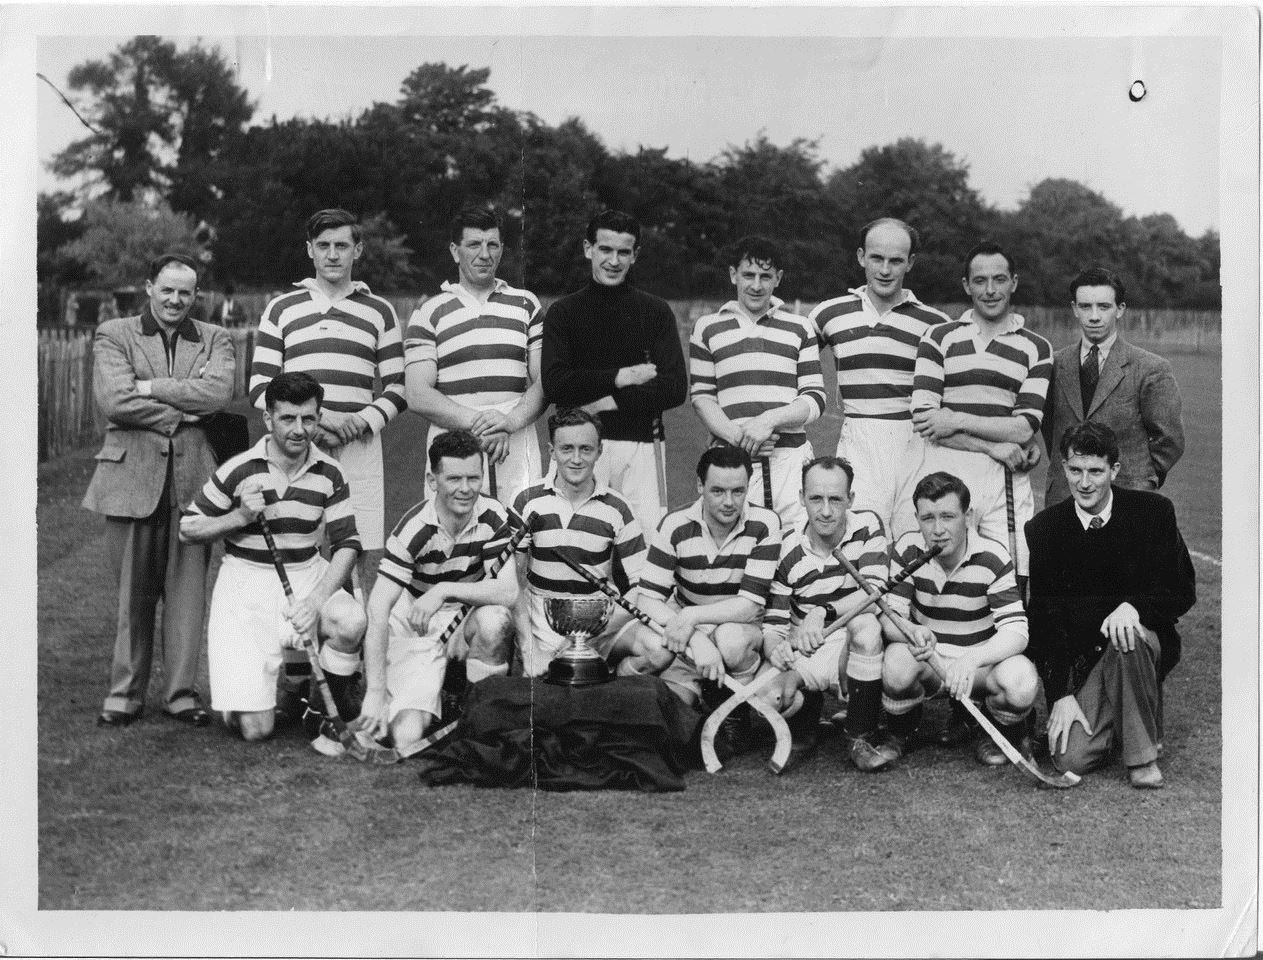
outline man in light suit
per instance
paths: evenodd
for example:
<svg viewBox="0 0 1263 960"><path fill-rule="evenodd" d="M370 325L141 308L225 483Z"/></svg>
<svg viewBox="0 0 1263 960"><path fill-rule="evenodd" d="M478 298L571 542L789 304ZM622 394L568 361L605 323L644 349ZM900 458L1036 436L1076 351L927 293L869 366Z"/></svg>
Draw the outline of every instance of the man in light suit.
<svg viewBox="0 0 1263 960"><path fill-rule="evenodd" d="M140 718L152 665L157 601L163 599L164 712L196 727L210 724L196 688L205 610L205 588L210 544L181 544L178 539L180 509L194 497L216 464L201 421L230 402L234 377L234 347L225 329L189 318L199 280L195 261L180 254L164 254L152 262L146 287L148 299L139 315L114 319L98 326L94 344L94 396L108 423L104 443L82 506L106 516L107 549L118 587L118 608L110 690L97 721L102 726L123 727Z"/></svg>
<svg viewBox="0 0 1263 960"><path fill-rule="evenodd" d="M1080 341L1055 353L1052 387L1042 429L1050 458L1045 505L1056 504L1070 495L1060 452L1061 439L1070 428L1090 420L1108 426L1117 438L1120 451L1120 470L1113 484L1127 489L1157 491L1184 450L1180 390L1167 360L1125 342L1117 332L1125 311L1125 287L1117 275L1110 270L1094 267L1084 270L1071 282L1072 308L1083 333Z"/></svg>

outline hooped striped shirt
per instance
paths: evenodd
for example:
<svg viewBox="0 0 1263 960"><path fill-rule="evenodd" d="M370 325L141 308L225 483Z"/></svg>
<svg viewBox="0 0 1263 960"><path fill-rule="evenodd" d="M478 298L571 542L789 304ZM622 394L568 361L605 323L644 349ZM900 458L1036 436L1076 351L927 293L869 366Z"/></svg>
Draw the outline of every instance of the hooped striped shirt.
<svg viewBox="0 0 1263 960"><path fill-rule="evenodd" d="M271 300L260 319L251 368L249 395L252 404L263 410L265 390L273 378L281 372L307 372L324 387L323 407L339 412L353 412L362 415L376 435L389 421L406 409L403 348L400 328L392 305L383 298L372 295L367 286L356 280L350 294L331 302L311 278L295 284L299 289ZM375 381L380 378L381 389L376 391Z"/></svg>
<svg viewBox="0 0 1263 960"><path fill-rule="evenodd" d="M889 599L891 609L907 618L911 607L913 621L929 626L939 642L967 646L985 642L1000 628L1017 633L1024 639L1028 637L1027 619L1022 607L1012 564L1007 549L999 543L981 536L971 529L967 533L965 557L951 573L940 567L938 558L925 563L906 580L894 586ZM919 531L912 531L898 538L891 564L891 576L896 576L925 552L925 541Z"/></svg>
<svg viewBox="0 0 1263 960"><path fill-rule="evenodd" d="M414 597L419 597L437 583L470 582L481 579L490 565L503 551L512 537L507 511L499 502L481 495L473 507L466 526L453 539L442 525L433 498L416 504L401 517L388 538L378 572L382 576L404 588Z"/></svg>
<svg viewBox="0 0 1263 960"><path fill-rule="evenodd" d="M928 329L951 320L946 314L920 302L910 290L903 289L903 301L883 313L872 303L866 285L850 290L847 295L821 302L808 317L819 332L822 347L833 352L837 376L838 404L845 418L909 420L915 368L920 341Z"/></svg>
<svg viewBox="0 0 1263 960"><path fill-rule="evenodd" d="M1024 318L1010 313L1011 328L982 346L978 340L979 330L969 310L959 320L931 328L922 339L918 351L912 403L912 411L941 408L987 417L1024 416L1038 432L1042 419L1053 368L1051 344L1045 338L1024 328Z"/></svg>
<svg viewBox="0 0 1263 960"><path fill-rule="evenodd" d="M529 387L528 358L530 351L542 348L542 309L535 295L496 279L494 289L484 304L458 283L443 282L442 293L425 301L410 316L404 338L405 364L433 361L437 368L436 390L456 403L480 407L519 399Z"/></svg>
<svg viewBox="0 0 1263 960"><path fill-rule="evenodd" d="M651 541L646 562L640 575L640 589L667 602L674 595L682 607L707 604L740 595L762 608L766 605L771 579L775 572L780 550L780 520L774 512L748 503L744 513L722 544L715 543L704 517L701 498L691 505L669 513L661 522Z"/></svg>
<svg viewBox="0 0 1263 960"><path fill-rule="evenodd" d="M572 570L557 554L563 553L600 578L610 580L624 594L636 585L645 559L646 549L640 526L626 500L607 486L598 482L591 497L576 507L559 491L552 476L523 488L514 499L514 511L525 520L528 531L519 546L519 552L528 555L527 581L530 588L546 594L581 596L596 593L597 589Z"/></svg>
<svg viewBox="0 0 1263 960"><path fill-rule="evenodd" d="M786 405L803 396L811 402L811 412L805 424L814 421L824 412L826 399L815 331L807 319L782 308L782 301L773 297L768 313L756 321L747 317L732 300L715 313L697 319L689 344L689 368L692 398L713 397L729 419L740 424L766 411ZM796 447L805 442L805 430L799 428L779 434L777 446Z"/></svg>
<svg viewBox="0 0 1263 960"><path fill-rule="evenodd" d="M266 434L258 443L219 466L186 510L186 515L223 516L238 506L240 487L248 478L261 475L267 479L264 495L266 519L276 541L281 559L287 564L298 564L311 559L318 552L322 522L325 537L333 551L349 547L358 553L361 549L347 484L337 462L312 444L307 459L294 477L290 477L268 457L272 437ZM225 552L232 556L270 567L272 560L258 520L225 536Z"/></svg>
<svg viewBox="0 0 1263 960"><path fill-rule="evenodd" d="M778 642L787 636L791 624L797 624L815 607L826 605L825 625L837 619L836 605L862 589L833 554L821 555L812 547L807 524L786 536L770 590L769 601L763 624L764 636ZM847 511L845 533L839 545L842 553L857 569L863 578L879 588L884 586L888 573L888 546L882 522L872 510Z"/></svg>

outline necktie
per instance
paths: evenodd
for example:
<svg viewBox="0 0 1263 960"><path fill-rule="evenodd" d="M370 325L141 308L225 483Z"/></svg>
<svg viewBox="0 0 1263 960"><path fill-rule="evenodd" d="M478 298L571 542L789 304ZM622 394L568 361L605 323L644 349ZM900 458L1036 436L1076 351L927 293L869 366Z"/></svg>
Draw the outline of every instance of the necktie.
<svg viewBox="0 0 1263 960"><path fill-rule="evenodd" d="M1083 408L1084 416L1088 413L1100 377L1099 354L1099 348L1094 343L1090 348L1086 358L1080 368L1080 378Z"/></svg>
<svg viewBox="0 0 1263 960"><path fill-rule="evenodd" d="M1100 529L1104 526L1104 522L1100 516L1095 516L1090 520L1089 529L1094 531Z"/></svg>

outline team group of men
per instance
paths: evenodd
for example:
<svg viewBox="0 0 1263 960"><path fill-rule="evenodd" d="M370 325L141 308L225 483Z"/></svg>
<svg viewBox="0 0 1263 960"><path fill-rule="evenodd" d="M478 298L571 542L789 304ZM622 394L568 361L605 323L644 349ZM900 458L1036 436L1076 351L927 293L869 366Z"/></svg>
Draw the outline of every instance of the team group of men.
<svg viewBox="0 0 1263 960"><path fill-rule="evenodd" d="M1080 773L1121 751L1134 787L1161 787L1161 681L1180 655L1175 622L1195 601L1193 572L1169 502L1152 492L1183 451L1178 391L1166 362L1117 338L1124 286L1109 270L1085 270L1069 288L1083 342L1058 354L1011 309L1017 268L1007 251L984 241L965 256L963 285L973 307L954 322L903 286L920 240L909 224L886 217L864 227L856 253L867 283L801 317L775 296L785 264L775 243L754 235L732 245L729 274L737 297L693 324L686 363L670 306L627 281L639 251L640 226L630 215L606 210L589 223L583 244L591 281L549 307L496 276L504 244L493 212L470 207L453 220L450 249L458 275L400 326L391 305L352 276L363 247L355 218L343 210L321 210L307 222L307 249L316 273L267 305L259 325L248 390L267 427L259 443L216 464L204 421L231 399L232 346L222 329L187 318L197 284L196 265L175 254L154 261L143 314L104 323L97 334L97 397L111 423L85 505L107 515L121 592L111 690L98 722L119 727L139 717L148 680L157 598L164 597L165 710L198 727L211 722L194 689L209 543L223 538L226 554L212 597L207 632L212 708L248 740L270 737L278 710L304 683L305 643L319 638L319 658L343 718L405 750L456 707L462 686L512 671L538 677L567 642L547 622L547 598L594 593L575 565L611 584L659 626L654 630L617 608L593 644L620 674L657 674L683 699L714 708L725 674L743 685L776 671L761 693L789 719L797 764L815 749L826 691L844 702L847 754L859 770L886 770L913 745L926 696L979 697L1003 734L1026 753L1040 678L1049 702L1048 740L1055 765ZM385 534L381 430L407 408L429 421L424 497ZM688 399L714 441L697 462L697 500L668 509L661 414ZM827 409L820 347L833 354L842 424L837 453L816 457L805 429ZM1051 459L1049 508L1036 517L1028 471L1039 461L1041 430ZM724 731L729 751L749 746L751 711L738 709ZM962 743L974 733L957 708L938 742ZM271 532L294 589L283 593L264 534ZM1000 747L981 737L978 759L1003 764ZM547 458L534 426L549 405Z"/></svg>

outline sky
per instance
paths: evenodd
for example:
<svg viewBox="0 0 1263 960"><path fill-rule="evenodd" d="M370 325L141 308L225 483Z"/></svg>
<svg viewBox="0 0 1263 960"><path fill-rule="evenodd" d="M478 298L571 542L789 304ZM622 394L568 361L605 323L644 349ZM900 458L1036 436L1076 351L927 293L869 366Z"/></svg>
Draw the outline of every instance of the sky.
<svg viewBox="0 0 1263 960"><path fill-rule="evenodd" d="M827 170L852 164L863 149L910 136L941 144L970 166L970 183L990 204L1012 210L1034 184L1048 177L1074 178L1103 194L1128 214L1171 213L1192 236L1220 226L1219 167L1220 40L1216 37L1072 35L1037 22L1017 36L915 36L916 20L890 20L887 35L828 36L836 22L812 36L807 22L799 35L782 36L744 29L752 11L732 11L701 26L761 35L701 35L696 17L676 35L612 36L593 10L577 23L578 35L532 35L526 22L521 33L469 37L479 25L468 23L463 36L308 36L304 22L288 22L282 7L272 17L270 38L259 30L203 36L236 65L238 80L258 103L255 123L271 117L352 118L376 101L395 101L403 77L423 62L491 68L489 84L503 107L530 111L552 125L576 115L612 149L633 151L642 144L702 163L763 133L782 146L799 137L817 141ZM41 37L35 50L40 71L67 93L66 74L78 62L106 57L126 36ZM87 132L48 86L40 82L37 97L37 153L42 162ZM1143 79L1148 94L1136 104L1126 94L1133 79ZM51 174L41 168L39 189L58 186ZM453 21L446 28L459 35L463 25Z"/></svg>

